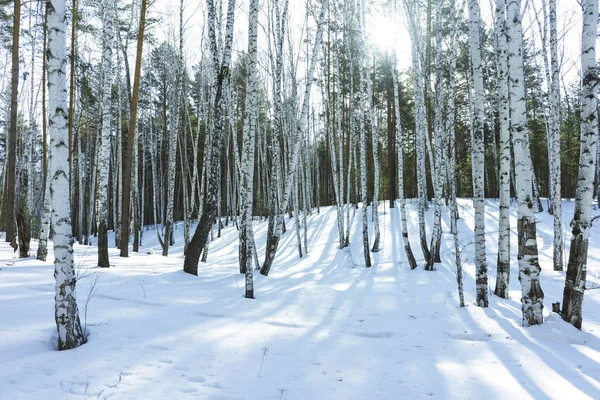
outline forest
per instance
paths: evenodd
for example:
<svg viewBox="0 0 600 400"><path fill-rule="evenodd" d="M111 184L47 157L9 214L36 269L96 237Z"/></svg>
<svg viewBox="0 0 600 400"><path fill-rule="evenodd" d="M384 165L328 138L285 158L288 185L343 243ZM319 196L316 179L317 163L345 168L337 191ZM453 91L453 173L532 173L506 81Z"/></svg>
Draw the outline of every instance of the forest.
<svg viewBox="0 0 600 400"><path fill-rule="evenodd" d="M8 332L8 343L0 346L0 397L13 398L256 398L521 398L600 398L600 231L595 224L600 214L600 147L598 141L598 0L574 3L546 0L191 0L0 0L0 262L0 331ZM484 369L498 361L503 370L471 370L479 384L454 382L448 364L458 368L461 358ZM37 357L37 364L61 370L59 379L37 371L37 387L26 390L27 357ZM154 380L154 373L185 377L190 387ZM191 342L203 361L191 361L185 346L174 342ZM397 382L371 371L397 372L403 379ZM492 381L500 373L513 383L510 389ZM157 362L136 365L135 359L158 354ZM256 347L254 355L233 355L237 349ZM146 347L129 349L129 343L139 336ZM75 366L93 364L86 379ZM428 349L420 366L397 364L418 363L420 348ZM272 374L266 388L258 380L262 373ZM415 371L421 371L413 386L406 383ZM62 359L54 350L74 350ZM119 374L102 372L114 364Z"/></svg>

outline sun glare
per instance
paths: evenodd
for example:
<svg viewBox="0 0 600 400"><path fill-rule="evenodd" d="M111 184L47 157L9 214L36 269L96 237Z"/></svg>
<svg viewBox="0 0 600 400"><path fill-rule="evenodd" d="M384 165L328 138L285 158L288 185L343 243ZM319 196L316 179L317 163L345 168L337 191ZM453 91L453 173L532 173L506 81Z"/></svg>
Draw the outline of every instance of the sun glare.
<svg viewBox="0 0 600 400"><path fill-rule="evenodd" d="M397 30L393 21L385 15L377 14L366 24L369 25L371 42L380 50L393 50L396 43L396 34Z"/></svg>

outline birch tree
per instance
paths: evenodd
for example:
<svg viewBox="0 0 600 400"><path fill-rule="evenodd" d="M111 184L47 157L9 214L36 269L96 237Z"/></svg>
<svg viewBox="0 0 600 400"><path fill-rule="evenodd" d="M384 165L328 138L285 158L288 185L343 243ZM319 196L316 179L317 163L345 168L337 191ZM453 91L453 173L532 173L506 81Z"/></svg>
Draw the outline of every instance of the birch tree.
<svg viewBox="0 0 600 400"><path fill-rule="evenodd" d="M434 186L435 203L434 212L434 223L432 231L431 250L431 257L427 261L426 270L435 270L434 262L441 262L439 255L442 231L441 222L441 210L443 183L442 172L444 163L442 154L444 129L443 122L443 73L442 32L443 28L442 21L442 16L443 0L437 0L436 4L435 33L436 52L435 57L436 71L435 94L434 104L435 108L434 125L434 148L435 154L434 162L431 163L434 170L432 174Z"/></svg>
<svg viewBox="0 0 600 400"><path fill-rule="evenodd" d="M419 20L421 11L418 3L414 0L403 0L406 13L407 23L411 41L411 53L413 77L415 116L416 145L418 208L419 233L422 252L426 262L430 259L430 253L427 241L425 214L426 203L427 199L425 153L425 139L427 135L427 125L425 101L423 71L424 67L422 64L422 43L420 23Z"/></svg>
<svg viewBox="0 0 600 400"><path fill-rule="evenodd" d="M370 251L369 244L368 219L367 170L366 146L367 144L365 122L366 107L369 102L367 98L368 94L365 85L366 78L364 69L366 48L366 43L364 31L365 30L364 21L362 10L363 0L359 0L358 21L360 29L360 43L359 74L360 99L359 110L359 126L360 148L360 171L362 210L362 225L363 247L364 258L366 267L371 267Z"/></svg>
<svg viewBox="0 0 600 400"><path fill-rule="evenodd" d="M269 217L267 238L272 238L276 223L276 216L278 212L280 201L281 164L280 143L282 135L282 87L283 57L283 49L285 30L287 19L289 0L284 0L283 11L280 13L279 4L279 0L273 0L275 16L273 23L275 23L274 33L275 39L275 60L271 60L274 71L273 88L273 112L274 128L271 134L271 141L268 149L271 154L271 184L269 190L270 212Z"/></svg>
<svg viewBox="0 0 600 400"><path fill-rule="evenodd" d="M598 68L596 60L596 38L598 15L598 0L583 0L582 5L583 24L582 33L581 63L582 69L581 117L580 125L581 136L577 194L573 218L571 222L572 234L570 251L563 295L562 318L578 329L582 328L582 304L586 286L587 260L590 231L592 224L592 211L594 191L594 182L598 128Z"/></svg>
<svg viewBox="0 0 600 400"><path fill-rule="evenodd" d="M374 252L379 252L380 235L378 209L379 199L379 177L380 173L379 158L379 126L375 112L373 100L372 80L368 71L375 66L370 64L371 56L364 43L368 42L368 36L366 28L366 15L364 4L364 0L361 0L362 16L362 29L364 33L363 40L363 61L368 68L365 68L366 94L368 97L369 113L369 117L371 129L371 138L373 158L374 176L374 189L371 207L373 226L373 245L371 250Z"/></svg>
<svg viewBox="0 0 600 400"><path fill-rule="evenodd" d="M485 247L485 213L484 190L484 168L485 164L484 153L484 110L483 106L484 96L483 77L481 55L480 30L480 13L478 0L468 0L469 10L469 45L474 87L473 111L473 135L472 158L473 192L473 201L475 213L474 224L475 257L476 277L476 301L479 307L488 307L488 292L487 271Z"/></svg>
<svg viewBox="0 0 600 400"><path fill-rule="evenodd" d="M504 298L508 298L509 294L510 266L510 182L511 156L510 127L509 93L508 88L506 21L505 15L506 0L496 0L495 18L496 52L496 64L498 84L498 97L500 137L499 194L499 226L498 241L497 274L494 295Z"/></svg>
<svg viewBox="0 0 600 400"><path fill-rule="evenodd" d="M47 57L44 56L42 66L42 157L42 167L43 197L40 234L36 258L41 261L45 262L48 254L47 245L50 230L51 206L51 195L49 189L48 146L47 123L46 91L47 63ZM47 7L44 7L45 11L44 15L43 34L43 54L47 53Z"/></svg>
<svg viewBox="0 0 600 400"><path fill-rule="evenodd" d="M522 49L521 0L509 0L507 7L506 30L507 36L509 91L511 126L516 180L517 204L518 202L517 214L519 280L521 285L523 321L524 326L536 325L543 323L543 304L544 294L541 287L540 280L541 269L539 264L536 229L536 222L533 209L531 156L529 146L529 132L527 120Z"/></svg>
<svg viewBox="0 0 600 400"><path fill-rule="evenodd" d="M252 223L254 168L254 156L257 110L258 105L257 56L258 0L250 0L249 11L248 46L248 52L249 58L247 66L247 89L246 93L241 166L240 200L241 210L241 221L239 233L240 241L240 266L245 273L245 298L254 298L252 259L253 261L253 244Z"/></svg>
<svg viewBox="0 0 600 400"><path fill-rule="evenodd" d="M402 238L405 252L411 269L415 269L417 265L415 258L413 254L409 239L407 223L405 194L404 187L404 154L403 131L401 126L398 88L398 84L394 65L391 69L392 74L394 95L395 124L397 143L397 173L400 213L402 228Z"/></svg>
<svg viewBox="0 0 600 400"><path fill-rule="evenodd" d="M300 147L303 142L301 139L307 128L309 113L310 95L319 52L321 47L323 26L324 23L328 0L322 0L320 13L318 18L316 34L307 75L303 101L300 116L295 123L295 134L290 142L293 147L289 157L289 164L285 180L285 186L276 219L276 225L272 236L267 238L267 243L265 255L265 260L260 271L261 274L267 276L269 272L276 254L280 238L283 231L283 214L287 208L293 185L293 179L296 172Z"/></svg>
<svg viewBox="0 0 600 400"><path fill-rule="evenodd" d="M17 130L18 108L19 72L20 60L19 61L20 48L21 0L14 0L13 17L12 63L11 76L11 86L10 119L7 141L6 164L6 214L5 218L6 228L6 242L9 242L14 249L17 250L16 235L16 212L15 208L16 204L16 177L17 167L16 163L17 153Z"/></svg>
<svg viewBox="0 0 600 400"><path fill-rule="evenodd" d="M113 71L112 70L112 64L113 36L114 0L104 0L103 5L102 64L102 128L99 140L99 152L97 160L97 172L96 176L97 180L96 184L98 188L96 200L96 219L98 234L98 266L103 267L109 267L108 242L107 229L108 231L108 195L109 173L109 164L111 125L111 92Z"/></svg>
<svg viewBox="0 0 600 400"><path fill-rule="evenodd" d="M167 191L164 239L162 253L163 256L168 256L169 247L173 234L173 214L175 190L176 166L177 145L179 130L179 119L180 111L179 107L180 95L181 71L180 53L177 59L171 61L171 65L174 72L173 81L169 86L168 92L169 102L169 106L168 119L169 123L168 132L168 141L167 182Z"/></svg>
<svg viewBox="0 0 600 400"><path fill-rule="evenodd" d="M552 186L551 191L553 215L554 238L553 245L553 258L554 270L563 270L563 243L561 174L561 163L560 126L560 110L559 106L560 98L560 71L558 59L557 43L556 0L549 0L550 53L551 63L550 106L550 126L552 146L551 144L552 154L547 157L552 161L550 175L554 177L551 182Z"/></svg>
<svg viewBox="0 0 600 400"><path fill-rule="evenodd" d="M64 0L47 0L48 48L47 52L48 84L49 137L51 150L49 162L50 168L50 183L51 187L54 230L55 280L55 317L58 334L58 350L66 350L78 347L85 341L81 327L76 299L76 281L73 258L73 239L71 229L69 183L68 145L66 72L67 57L66 52L66 21Z"/></svg>
<svg viewBox="0 0 600 400"><path fill-rule="evenodd" d="M225 41L223 48L223 55L221 63L219 58L215 28L216 13L213 0L207 0L208 10L207 14L209 39L212 56L212 66L218 74L215 81L213 111L214 131L206 150L211 152L208 181L206 187L206 200L203 205L200 220L188 247L184 261L184 272L196 275L198 274L198 264L202 251L206 252L206 247L208 243L208 236L217 213L217 202L219 186L219 177L222 140L225 128L223 115L226 109L222 103L223 93L227 93L230 79L229 69L231 58L233 35L233 27L235 12L235 0L229 0L228 5Z"/></svg>

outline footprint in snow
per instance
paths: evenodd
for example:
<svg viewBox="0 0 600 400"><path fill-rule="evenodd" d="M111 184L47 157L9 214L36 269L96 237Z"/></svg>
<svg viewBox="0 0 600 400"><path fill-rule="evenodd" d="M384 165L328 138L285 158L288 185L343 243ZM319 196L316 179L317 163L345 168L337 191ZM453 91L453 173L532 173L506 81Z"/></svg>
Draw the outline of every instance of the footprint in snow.
<svg viewBox="0 0 600 400"><path fill-rule="evenodd" d="M382 331L378 332L354 332L354 335L359 337L372 338L390 338L395 335L394 334L393 332L385 331Z"/></svg>
<svg viewBox="0 0 600 400"><path fill-rule="evenodd" d="M170 359L164 358L160 358L162 359L158 359L159 362L167 364L172 364L173 361Z"/></svg>
<svg viewBox="0 0 600 400"><path fill-rule="evenodd" d="M154 350L165 351L169 350L169 348L165 346L161 345L149 345L145 346L145 349L150 350Z"/></svg>
<svg viewBox="0 0 600 400"><path fill-rule="evenodd" d="M206 387L217 389L222 389L222 385L218 382L206 382L208 383L204 383L203 386Z"/></svg>
<svg viewBox="0 0 600 400"><path fill-rule="evenodd" d="M191 376L193 377L188 377L187 380L189 382L200 383L204 383L206 381L203 377L197 376Z"/></svg>
<svg viewBox="0 0 600 400"><path fill-rule="evenodd" d="M210 318L226 318L226 316L222 314L213 313L205 312L198 311L196 314L198 316Z"/></svg>
<svg viewBox="0 0 600 400"><path fill-rule="evenodd" d="M182 388L178 390L181 392L184 393L194 393L198 391L196 388Z"/></svg>
<svg viewBox="0 0 600 400"><path fill-rule="evenodd" d="M299 324L289 323L282 322L276 321L265 321L264 323L268 325L280 327L291 328L304 328L304 326Z"/></svg>

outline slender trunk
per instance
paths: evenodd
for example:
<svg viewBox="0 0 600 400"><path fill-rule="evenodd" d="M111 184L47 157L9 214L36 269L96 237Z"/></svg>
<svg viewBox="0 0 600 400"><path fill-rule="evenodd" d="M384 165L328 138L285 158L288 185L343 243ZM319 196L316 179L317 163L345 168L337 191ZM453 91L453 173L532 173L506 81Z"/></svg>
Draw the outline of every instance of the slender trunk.
<svg viewBox="0 0 600 400"><path fill-rule="evenodd" d="M536 325L543 323L543 302L544 294L541 287L540 280L541 269L539 263L536 237L536 223L533 211L532 180L531 160L528 137L529 133L525 103L524 71L522 53L522 35L520 5L521 0L512 0L508 3L506 20L507 30L509 81L509 92L511 123L511 131L513 144L518 208L518 218L517 225L519 245L518 249L519 279L521 284L523 321L524 326Z"/></svg>
<svg viewBox="0 0 600 400"><path fill-rule="evenodd" d="M68 134L69 166L71 171L73 171L73 142L74 114L75 82L76 68L77 62L76 58L77 54L76 50L77 38L78 13L77 8L78 5L77 0L72 0L71 14L70 64L69 99L69 108L68 117L69 121L68 128ZM71 212L72 220L75 215L75 210L83 205L81 204L75 204L75 207L72 203L72 214ZM73 188L74 188L76 182L70 181L71 194L74 194ZM70 178L73 179L73 173Z"/></svg>
<svg viewBox="0 0 600 400"><path fill-rule="evenodd" d="M131 197L132 158L136 127L137 123L137 117L141 71L142 55L146 17L147 0L141 0L141 8L138 32L136 59L134 78L134 82L130 112L127 147L127 151L124 158L123 167L123 174L122 193L123 197L122 206L122 219L121 236L120 257L128 257L129 243L129 233L131 214L130 215Z"/></svg>
<svg viewBox="0 0 600 400"><path fill-rule="evenodd" d="M553 260L554 270L558 271L563 270L563 249L562 204L561 181L561 171L560 122L560 89L559 85L560 73L559 62L558 64L556 13L556 0L549 0L550 49L551 61L551 78L550 93L551 115L550 129L552 133L552 158L553 161L551 175L553 176L551 192L553 213L554 238L553 247Z"/></svg>
<svg viewBox="0 0 600 400"><path fill-rule="evenodd" d="M21 0L14 0L12 53L10 120L7 142L6 187L6 215L5 219L6 229L6 242L10 242L14 249L17 250L16 235L16 226L15 222L16 214L16 177L17 165L16 166L17 147L18 98L19 76L20 29L21 11Z"/></svg>
<svg viewBox="0 0 600 400"><path fill-rule="evenodd" d="M425 146L427 131L427 123L423 82L423 70L421 48L422 41L419 22L420 8L417 4L404 0L411 40L411 48L415 110L416 148L418 208L419 231L421 248L426 262L430 259L431 255L428 247L426 231L425 212L427 197L425 157Z"/></svg>
<svg viewBox="0 0 600 400"><path fill-rule="evenodd" d="M48 149L47 124L46 94L47 58L43 56L42 75L42 158L43 200L40 236L37 253L37 259L45 262L48 254L47 245L50 227L51 209L51 199L49 189ZM47 46L47 7L44 7L43 42L43 54L46 54ZM80 202L80 210L83 206L83 202Z"/></svg>
<svg viewBox="0 0 600 400"><path fill-rule="evenodd" d="M48 0L46 4L48 9L48 50L46 54L48 59L48 100L50 118L49 125L50 148L49 161L50 168L53 217L54 229L54 243L56 292L55 297L55 317L58 334L58 350L66 350L78 347L85 342L79 318L75 291L76 281L73 257L73 241L71 229L69 186L68 146L64 146L68 139L68 119L65 111L67 106L66 75L66 35L65 0Z"/></svg>
<svg viewBox="0 0 600 400"><path fill-rule="evenodd" d="M405 252L411 269L415 269L417 265L410 243L408 233L406 210L406 206L404 186L404 157L403 140L404 142L403 132L400 119L400 111L398 89L398 84L395 69L392 65L392 74L394 89L394 107L396 118L397 157L398 159L397 172L400 212L402 227L402 236Z"/></svg>
<svg viewBox="0 0 600 400"><path fill-rule="evenodd" d="M108 242L108 196L110 143L111 127L111 92L113 71L112 70L112 51L114 34L113 29L114 1L110 0L106 0L102 5L103 9L103 76L102 99L102 128L99 140L99 151L97 161L98 168L96 185L98 189L96 200L96 221L98 232L98 266L103 267L109 267Z"/></svg>
<svg viewBox="0 0 600 400"><path fill-rule="evenodd" d="M441 238L442 234L441 219L441 213L443 182L443 157L442 153L444 128L443 123L443 75L442 42L442 10L443 2L439 0L436 5L436 21L435 19L436 31L435 39L436 47L435 61L436 67L436 79L434 105L435 110L434 123L434 144L435 158L432 164L435 202L434 213L434 223L432 231L431 246L431 256L426 265L425 270L435 270L434 262L441 262L440 255Z"/></svg>
<svg viewBox="0 0 600 400"><path fill-rule="evenodd" d="M475 225L474 229L476 281L476 302L479 307L488 307L488 288L485 246L485 213L484 190L484 170L485 166L484 147L484 110L483 106L484 94L480 37L480 13L478 0L468 0L469 8L469 21L470 55L473 73L474 93L472 163L473 187L473 201L475 212Z"/></svg>
<svg viewBox="0 0 600 400"><path fill-rule="evenodd" d="M592 226L593 186L594 180L598 131L598 71L595 44L598 16L598 0L584 0L582 4L583 23L582 36L582 53L581 57L582 71L581 118L580 126L581 132L581 141L577 193L573 218L571 222L572 232L571 244L564 288L562 310L562 318L577 328L581 330L582 326L582 304L586 287L587 260L590 230Z"/></svg>
<svg viewBox="0 0 600 400"><path fill-rule="evenodd" d="M368 103L365 85L364 64L365 58L363 54L359 59L360 104L359 115L360 158L360 180L362 207L362 225L363 247L364 258L366 267L371 267L368 226L368 208L367 185L367 171L366 146L367 144L365 122L365 108ZM363 29L362 12L359 10L358 18L361 31L361 40L360 42L361 52L365 51L365 46L363 34Z"/></svg>
<svg viewBox="0 0 600 400"><path fill-rule="evenodd" d="M233 37L233 28L235 5L235 0L229 0L227 16L226 37L222 62L219 67L219 59L217 51L217 44L215 30L215 10L213 0L208 0L209 9L208 18L210 45L213 59L213 67L218 75L216 80L213 118L215 126L209 146L211 151L209 177L206 187L206 201L203 205L202 215L186 252L184 262L184 272L196 275L198 274L198 263L202 252L207 253L208 236L217 213L217 192L219 188L218 179L219 175L222 141L224 126L224 120L223 116L226 105L222 105L222 92L227 93L229 84L229 67Z"/></svg>
<svg viewBox="0 0 600 400"><path fill-rule="evenodd" d="M267 276L269 272L276 254L279 242L283 229L283 214L287 208L292 189L293 179L296 169L300 147L302 141L300 139L307 130L307 126L310 96L315 68L317 63L317 57L319 53L322 40L322 32L328 0L323 0L317 24L317 31L306 81L304 97L301 114L295 125L296 134L292 142L294 147L290 155L290 165L287 171L285 183L285 187L276 220L276 225L273 236L267 241L265 259L260 274ZM317 206L320 204L317 199Z"/></svg>
<svg viewBox="0 0 600 400"><path fill-rule="evenodd" d="M499 182L500 199L499 204L499 223L497 269L497 274L494 295L504 298L509 298L510 264L510 175L511 163L510 118L508 84L507 47L505 12L506 0L496 0L495 27L497 48L496 53L496 64L498 84L498 98L500 133L500 144L501 150L499 159L500 163Z"/></svg>
<svg viewBox="0 0 600 400"><path fill-rule="evenodd" d="M239 231L240 245L240 268L245 274L245 298L254 298L253 273L252 265L254 244L252 238L253 192L254 170L255 137L257 121L258 99L257 47L258 5L258 0L250 0L249 9L248 48L249 59L247 67L247 89L245 103L241 168L241 185L240 192L241 214L241 226Z"/></svg>

